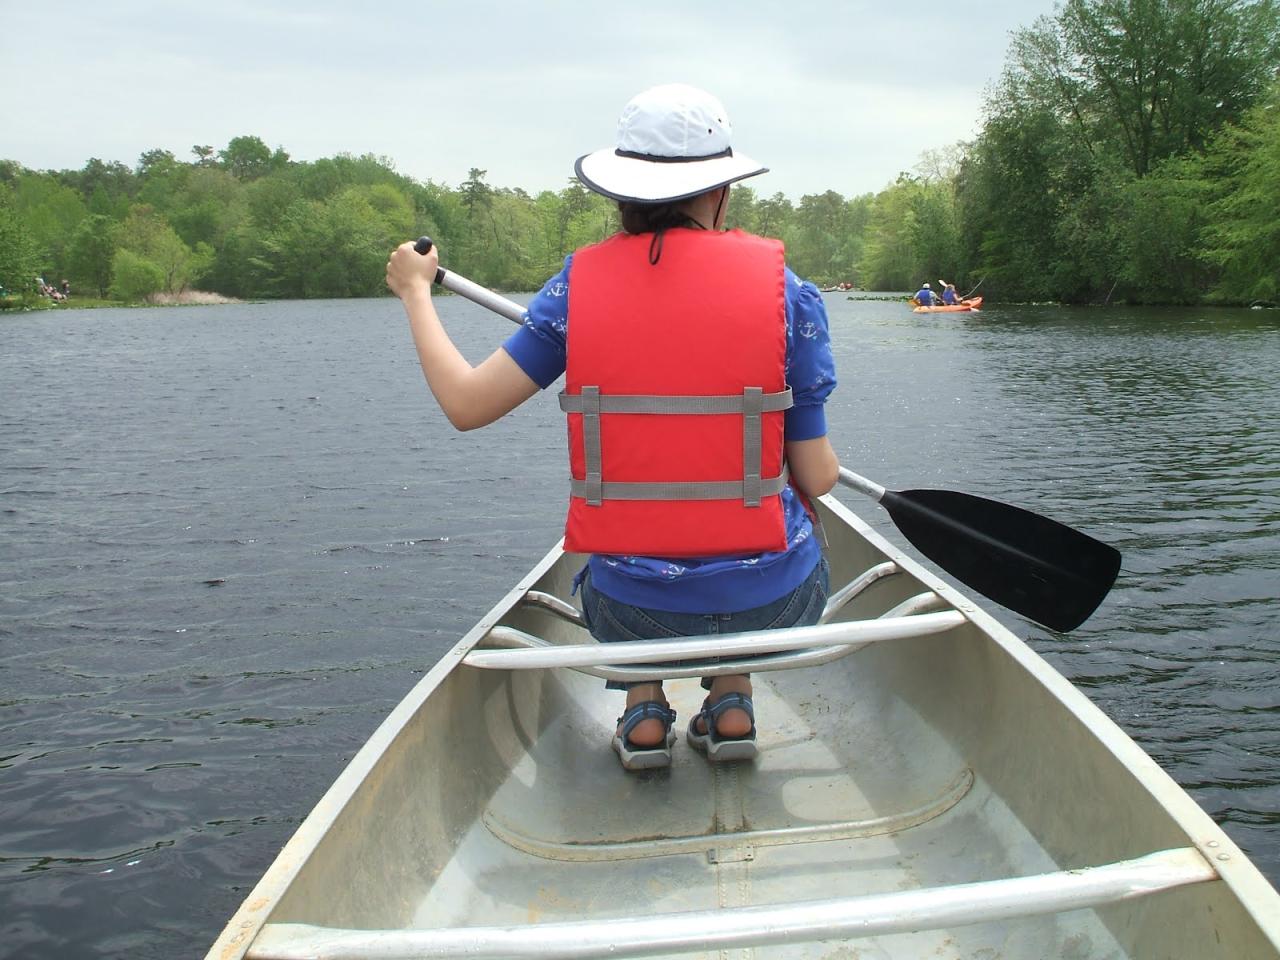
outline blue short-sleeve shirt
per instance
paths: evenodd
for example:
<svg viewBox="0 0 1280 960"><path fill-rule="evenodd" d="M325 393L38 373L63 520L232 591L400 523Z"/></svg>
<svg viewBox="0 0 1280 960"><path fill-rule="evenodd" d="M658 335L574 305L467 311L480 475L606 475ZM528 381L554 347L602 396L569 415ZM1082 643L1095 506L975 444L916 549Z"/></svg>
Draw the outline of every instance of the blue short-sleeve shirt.
<svg viewBox="0 0 1280 960"><path fill-rule="evenodd" d="M794 590L810 574L821 553L810 519L794 490L789 486L782 492L788 549L748 556L668 559L648 557L599 555L591 557L592 586L611 598L638 606L684 613L732 613L769 603ZM793 390L793 406L784 413L786 440L810 440L827 435L824 404L836 384L825 305L816 287L785 270L786 380ZM549 280L530 302L523 325L502 346L522 370L543 389L554 383L566 371L569 286L573 262L570 254L562 270Z"/></svg>

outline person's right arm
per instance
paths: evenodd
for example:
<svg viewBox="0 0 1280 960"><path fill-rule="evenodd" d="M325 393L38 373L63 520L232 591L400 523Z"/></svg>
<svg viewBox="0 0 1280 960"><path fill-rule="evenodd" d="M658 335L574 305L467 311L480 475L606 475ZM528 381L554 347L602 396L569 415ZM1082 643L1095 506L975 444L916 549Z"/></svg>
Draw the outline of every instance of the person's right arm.
<svg viewBox="0 0 1280 960"><path fill-rule="evenodd" d="M465 431L492 423L537 393L538 386L505 350L499 349L475 367L459 352L440 322L431 298L431 282L437 267L437 252L434 248L426 255L417 254L413 242L406 242L393 252L387 266L387 284L403 303L424 375L433 394L453 426Z"/></svg>

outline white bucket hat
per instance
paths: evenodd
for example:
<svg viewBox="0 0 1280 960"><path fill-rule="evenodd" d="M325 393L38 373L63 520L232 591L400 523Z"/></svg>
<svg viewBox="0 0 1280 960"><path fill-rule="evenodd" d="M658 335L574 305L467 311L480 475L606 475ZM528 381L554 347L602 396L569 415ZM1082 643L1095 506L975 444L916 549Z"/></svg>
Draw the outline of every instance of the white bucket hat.
<svg viewBox="0 0 1280 960"><path fill-rule="evenodd" d="M687 199L734 182L767 172L767 168L730 147L732 128L721 101L701 89L679 83L653 87L635 96L623 109L618 122L616 147L601 149L577 159L574 172L586 187L611 199L643 203L658 203Z"/></svg>

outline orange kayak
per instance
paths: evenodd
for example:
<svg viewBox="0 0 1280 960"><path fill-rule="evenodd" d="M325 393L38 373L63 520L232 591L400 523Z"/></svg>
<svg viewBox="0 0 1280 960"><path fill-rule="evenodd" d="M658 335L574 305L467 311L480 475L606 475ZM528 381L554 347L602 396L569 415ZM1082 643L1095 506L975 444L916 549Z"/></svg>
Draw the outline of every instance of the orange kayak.
<svg viewBox="0 0 1280 960"><path fill-rule="evenodd" d="M956 312L967 312L979 310L983 301L983 297L978 297L964 300L957 304L934 306L916 306L912 312L919 313Z"/></svg>

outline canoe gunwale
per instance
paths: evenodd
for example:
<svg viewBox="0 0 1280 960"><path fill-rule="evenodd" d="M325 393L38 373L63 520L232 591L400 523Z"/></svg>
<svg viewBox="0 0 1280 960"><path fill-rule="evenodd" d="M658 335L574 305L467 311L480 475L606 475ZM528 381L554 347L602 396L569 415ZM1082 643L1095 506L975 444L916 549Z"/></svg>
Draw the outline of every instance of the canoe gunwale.
<svg viewBox="0 0 1280 960"><path fill-rule="evenodd" d="M397 930L351 930L287 923L266 925L248 956L252 960L335 960L468 957L478 960L509 958L618 958L882 935L1028 917L1102 906L1219 878L1212 865L1193 847L1158 852L1109 864L1037 875L831 900L778 905L737 907L589 921L550 922L516 926Z"/></svg>

